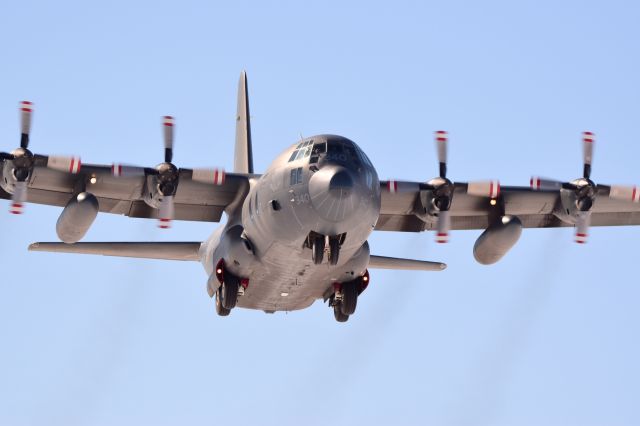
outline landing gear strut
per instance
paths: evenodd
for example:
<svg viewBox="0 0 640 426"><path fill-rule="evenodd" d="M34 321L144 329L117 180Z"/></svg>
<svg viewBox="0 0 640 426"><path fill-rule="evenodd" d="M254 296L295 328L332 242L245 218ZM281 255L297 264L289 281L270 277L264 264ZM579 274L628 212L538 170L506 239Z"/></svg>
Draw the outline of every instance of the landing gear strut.
<svg viewBox="0 0 640 426"><path fill-rule="evenodd" d="M369 275L368 271L365 271L364 275L346 283L334 283L334 292L329 298L329 305L333 307L335 319L339 322L346 322L355 312L359 295L365 290L369 282Z"/></svg>

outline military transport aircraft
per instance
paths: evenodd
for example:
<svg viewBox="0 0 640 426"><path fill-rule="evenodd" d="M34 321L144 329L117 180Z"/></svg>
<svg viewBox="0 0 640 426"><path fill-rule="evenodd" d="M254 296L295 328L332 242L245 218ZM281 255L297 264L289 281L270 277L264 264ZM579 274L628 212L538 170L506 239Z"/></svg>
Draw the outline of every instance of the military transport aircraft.
<svg viewBox="0 0 640 426"><path fill-rule="evenodd" d="M239 83L234 169L232 174L220 169L183 169L173 165L174 118L164 117L164 162L153 168L117 164L109 165L81 164L80 158L35 155L28 149L33 104L21 102L21 146L10 153L0 153L2 175L0 197L11 201L10 213L21 214L27 202L64 207L55 227L61 242L33 243L29 250L201 262L209 278L206 287L210 297L216 297L216 313L226 317L235 306L272 312L303 309L322 298L333 310L336 321L344 322L354 313L359 295L367 288L370 278L368 270L377 268L440 271L447 266L442 263L370 255L367 239L373 230L409 232L436 230L436 242L447 243L449 230L485 229L473 247L474 258L483 265L498 262L518 240L523 228L574 226L576 243L586 243L589 226L640 225L640 194L635 187L597 185L590 179L594 134L583 132L584 165L583 176L568 183L534 177L528 187L501 186L498 181L455 183L447 178L447 132L435 132L440 176L426 182L381 181L367 155L352 141L341 136L321 135L302 139L278 156L264 174L254 174L246 73L242 72ZM80 242L100 212L157 219L160 228L169 228L172 220L219 222L224 212L228 221L203 242Z"/></svg>

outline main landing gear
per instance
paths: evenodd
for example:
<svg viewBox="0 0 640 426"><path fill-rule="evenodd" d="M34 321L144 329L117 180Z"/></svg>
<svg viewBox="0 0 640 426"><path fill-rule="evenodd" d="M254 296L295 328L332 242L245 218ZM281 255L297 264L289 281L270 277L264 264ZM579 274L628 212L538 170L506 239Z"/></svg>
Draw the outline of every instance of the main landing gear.
<svg viewBox="0 0 640 426"><path fill-rule="evenodd" d="M249 280L245 279L241 279L224 269L224 264L221 260L216 269L216 275L221 283L215 293L215 303L216 313L220 316L228 316L233 308L236 306L239 296L244 294L244 290L248 287Z"/></svg>
<svg viewBox="0 0 640 426"><path fill-rule="evenodd" d="M311 232L308 237L306 244L312 251L312 260L315 265L320 265L323 261L325 250L328 247L328 260L330 265L337 265L339 259L340 249L341 246L344 241L346 234L342 234L334 236L327 237L321 234Z"/></svg>
<svg viewBox="0 0 640 426"><path fill-rule="evenodd" d="M334 315L337 322L346 322L349 318L349 316L354 314L356 309L358 297L367 287L369 280L369 275L367 271L363 276L346 283L334 283L334 292L329 299L329 305L333 307Z"/></svg>

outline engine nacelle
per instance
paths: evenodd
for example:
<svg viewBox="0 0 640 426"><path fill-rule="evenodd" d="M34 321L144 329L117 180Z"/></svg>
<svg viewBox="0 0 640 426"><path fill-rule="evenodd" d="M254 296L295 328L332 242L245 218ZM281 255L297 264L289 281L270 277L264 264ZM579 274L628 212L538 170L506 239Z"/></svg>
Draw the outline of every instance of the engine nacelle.
<svg viewBox="0 0 640 426"><path fill-rule="evenodd" d="M90 228L98 213L99 209L99 204L97 199L93 194L86 192L82 192L71 199L62 212L56 224L56 231L60 240L68 244L72 244L81 240Z"/></svg>
<svg viewBox="0 0 640 426"><path fill-rule="evenodd" d="M500 260L517 242L522 232L522 224L518 217L514 216L503 216L497 223L492 225L483 232L477 240L472 251L477 262L484 265L488 265L493 264Z"/></svg>

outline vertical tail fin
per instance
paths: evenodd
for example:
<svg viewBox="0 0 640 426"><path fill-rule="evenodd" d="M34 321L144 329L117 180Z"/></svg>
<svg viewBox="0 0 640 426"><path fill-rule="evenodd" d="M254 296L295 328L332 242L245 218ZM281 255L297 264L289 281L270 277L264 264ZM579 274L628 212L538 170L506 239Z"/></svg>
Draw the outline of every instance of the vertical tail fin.
<svg viewBox="0 0 640 426"><path fill-rule="evenodd" d="M249 103L247 81L246 72L242 71L240 77L238 88L238 98L236 122L236 136L234 166L234 172L241 173L253 173L253 163L251 137L250 122Z"/></svg>

